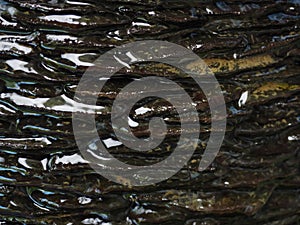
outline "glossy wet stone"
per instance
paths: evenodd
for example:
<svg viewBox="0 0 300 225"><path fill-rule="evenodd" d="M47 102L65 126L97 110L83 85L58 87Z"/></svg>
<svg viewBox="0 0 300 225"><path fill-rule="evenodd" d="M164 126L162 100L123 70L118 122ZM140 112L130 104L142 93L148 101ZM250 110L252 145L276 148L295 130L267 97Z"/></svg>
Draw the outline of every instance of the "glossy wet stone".
<svg viewBox="0 0 300 225"><path fill-rule="evenodd" d="M102 1L90 0L59 0L25 1L7 0L0 3L0 222L6 224L100 224L105 225L144 224L181 225L254 224L287 225L300 223L299 193L300 183L300 166L299 143L300 120L299 47L300 36L299 27L299 1L206 1L106 0ZM123 177L121 168L110 168L121 174L115 178L124 185L111 182L95 172L81 155L75 143L72 126L72 112L90 113L94 111L80 105L82 98L98 97L95 116L98 134L114 157L131 165L150 165L161 161L170 155L175 147L181 132L180 119L174 106L161 99L153 97L141 100L134 106L128 119L132 131L136 137L143 138L150 136L149 122L152 117L162 117L168 126L168 132L163 143L150 151L139 152L129 149L118 141L111 125L111 111L114 100L123 87L135 80L152 75L170 79L181 85L191 97L198 112L201 130L195 152L188 164L167 181L145 187L135 187ZM211 131L211 119L207 98L188 75L177 69L163 63L140 63L121 69L111 80L101 79L105 86L98 94L91 91L80 92L76 100L74 96L79 81L83 74L101 54L117 46L134 41L151 39L164 40L182 45L199 55L216 75L225 98L227 113L226 135L218 156L206 171L199 172L198 167ZM187 67L197 73L205 70L198 62L190 62ZM136 93L128 92L124 96L124 106ZM94 149L99 148L99 141L95 140L88 147ZM150 170L143 179L162 171ZM170 96L181 98L173 89L168 91ZM128 131L124 130L122 136L129 139ZM163 165L163 169L173 169L171 165ZM184 149L181 156L184 161L186 155ZM87 131L82 137L89 135Z"/></svg>

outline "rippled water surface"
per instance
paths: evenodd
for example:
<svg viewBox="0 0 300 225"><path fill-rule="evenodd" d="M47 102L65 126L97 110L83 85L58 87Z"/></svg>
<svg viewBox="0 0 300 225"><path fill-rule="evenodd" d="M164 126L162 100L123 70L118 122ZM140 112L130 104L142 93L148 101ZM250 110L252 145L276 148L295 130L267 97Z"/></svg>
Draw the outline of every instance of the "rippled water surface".
<svg viewBox="0 0 300 225"><path fill-rule="evenodd" d="M178 225L257 224L300 224L300 157L299 153L300 109L299 91L300 0L278 1L253 0L249 1L216 1L102 0L49 0L0 1L0 220L2 224L166 224ZM134 80L149 75L167 77L181 84L195 102L201 124L200 140L193 158L183 169L167 181L147 187L134 187L124 180L123 185L108 181L95 172L81 155L74 140L72 125L72 112L77 111L84 113L97 112L96 120L99 135L114 156L123 161L135 165L155 163L165 158L176 144L180 131L180 121L174 109L160 99L152 98L139 102L132 111L129 123L137 137L145 137L150 134L147 128L149 119L155 116L162 116L168 125L168 134L164 142L151 152L143 153L132 152L116 139L110 124L110 114L112 102L122 87ZM100 55L116 46L134 41L147 39L164 40L179 44L192 50L202 58L216 75L224 94L228 114L226 135L221 150L211 166L201 173L197 169L210 132L210 116L208 104L202 93L185 74L167 65L145 63L122 69L115 77L107 81L105 88L99 94L97 106L89 107L73 99L77 85L83 73ZM96 93L81 93L88 96ZM190 64L196 68L198 64Z"/></svg>

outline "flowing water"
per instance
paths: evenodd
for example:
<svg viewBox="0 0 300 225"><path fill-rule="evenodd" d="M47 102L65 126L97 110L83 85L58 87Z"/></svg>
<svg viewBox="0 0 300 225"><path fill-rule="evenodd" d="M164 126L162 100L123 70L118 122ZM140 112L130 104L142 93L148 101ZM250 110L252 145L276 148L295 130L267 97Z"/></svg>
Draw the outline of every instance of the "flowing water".
<svg viewBox="0 0 300 225"><path fill-rule="evenodd" d="M112 0L23 0L0 0L0 224L168 224L176 225L257 224L281 225L286 224L300 224L300 163L299 146L300 116L299 84L300 6L299 0L277 1L252 0L248 1L208 1ZM202 93L185 74L167 65L153 64L140 64L122 70L113 78L108 81L104 89L99 93L98 104L100 111L96 118L99 135L114 156L127 163L138 165L155 163L165 158L176 144L180 131L180 120L174 109L161 99L151 98L138 103L130 118L136 136L144 137L150 134L147 128L148 120L154 116L162 116L168 124L169 131L164 143L152 151L145 153L132 152L116 139L110 124L110 114L112 103L120 89L131 81L149 75L167 77L180 83L191 96L196 105L201 123L201 137L194 156L184 168L170 179L155 185L143 187L135 187L124 181L124 185L113 183L95 172L81 155L75 143L72 127L72 112L77 110L88 113L89 109L72 99L81 76L97 57L116 46L134 41L147 39L164 40L179 44L192 50L202 58L216 75L224 94L228 114L226 135L221 150L211 166L203 172L196 170L210 132L210 116L208 104Z"/></svg>

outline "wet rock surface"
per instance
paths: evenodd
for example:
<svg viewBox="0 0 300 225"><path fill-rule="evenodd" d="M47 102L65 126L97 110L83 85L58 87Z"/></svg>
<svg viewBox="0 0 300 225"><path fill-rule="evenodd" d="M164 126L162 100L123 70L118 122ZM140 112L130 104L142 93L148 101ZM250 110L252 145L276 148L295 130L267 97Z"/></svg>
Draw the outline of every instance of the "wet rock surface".
<svg viewBox="0 0 300 225"><path fill-rule="evenodd" d="M277 225L300 224L300 157L299 149L300 113L299 84L300 1L265 1L261 0L241 1L204 1L112 0L108 1L84 0L77 1L61 0L42 1L28 0L0 0L0 212L0 222L6 224L180 224L192 225L243 224L264 224ZM82 157L75 143L72 127L72 116L76 103L73 99L78 82L87 68L93 65L93 61L103 53L117 46L134 41L147 39L164 40L179 44L192 50L202 58L215 74L224 93L228 115L225 139L218 155L211 166L203 172L198 172L198 166L209 136L211 119L207 101L201 90L181 71L168 65L156 63L142 63L123 69L107 82L103 90L99 93L85 92L83 96L98 95L97 105L103 106L95 116L100 137L107 142L116 141L110 121L112 103L122 87L135 79L151 75L169 78L181 84L195 102L201 124L200 140L194 155L187 165L169 180L148 187L134 187L125 180L123 185L110 182L94 171ZM169 155L180 135L180 120L174 108L161 99L151 98L136 104L130 118L140 125L132 128L134 134L141 138L149 136L148 123L151 117L160 116L168 123L168 135L160 146L148 152L137 153L120 144L109 148L110 152L121 161L134 165L157 163ZM193 62L188 67L196 72L201 70L198 62ZM149 174L159 172L149 170Z"/></svg>

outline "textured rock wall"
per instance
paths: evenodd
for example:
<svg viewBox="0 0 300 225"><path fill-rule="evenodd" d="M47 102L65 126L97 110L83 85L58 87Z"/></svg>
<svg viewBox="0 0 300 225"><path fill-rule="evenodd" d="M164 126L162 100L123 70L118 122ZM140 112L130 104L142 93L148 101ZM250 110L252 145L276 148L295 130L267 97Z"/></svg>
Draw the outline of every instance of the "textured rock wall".
<svg viewBox="0 0 300 225"><path fill-rule="evenodd" d="M300 224L300 167L299 144L300 117L299 84L300 2L296 0L284 1L253 0L249 1L211 1L105 0L101 1L91 0L69 1L0 0L0 220L9 224L18 221L23 224L181 224L189 225L208 224L268 224L272 225ZM72 125L73 95L81 76L97 57L113 47L134 41L148 39L165 40L182 45L194 51L204 60L215 74L224 93L228 114L226 136L219 154L211 166L203 173L196 170L210 132L210 119L208 105L201 91L180 71L166 65L152 64L139 64L129 69L122 69L117 76L109 81L99 96L98 104L105 107L97 119L100 137L107 140L114 139L110 122L111 105L119 90L126 84L134 79L148 75L164 76L179 82L188 92L196 104L201 122L201 140L190 163L168 181L146 187L134 187L129 183L121 185L110 182L94 172L81 156L73 137ZM132 119L140 123L140 128L133 130L137 137L150 135L146 128L150 117L157 116L168 118L169 133L163 144L150 152L137 154L122 146L110 148L111 153L122 161L133 164L154 163L164 159L176 144L180 130L180 122L172 106L164 107L166 103L157 99L149 99L135 106L150 108L145 114L132 114ZM248 96L245 105L239 105L240 98L246 92Z"/></svg>

